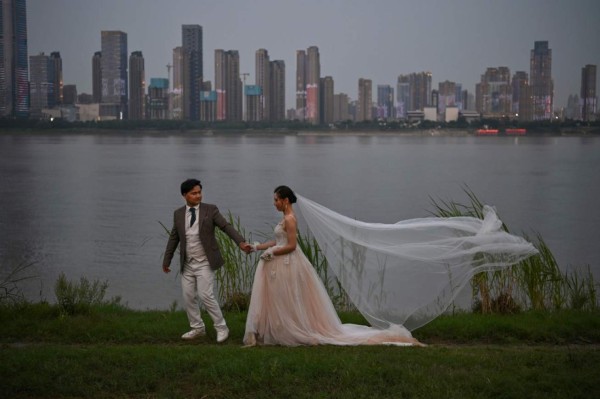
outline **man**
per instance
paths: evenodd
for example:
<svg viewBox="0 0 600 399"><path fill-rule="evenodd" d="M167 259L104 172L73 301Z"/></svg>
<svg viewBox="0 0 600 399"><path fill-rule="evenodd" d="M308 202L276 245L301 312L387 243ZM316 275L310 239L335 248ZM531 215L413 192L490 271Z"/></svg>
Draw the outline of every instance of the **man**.
<svg viewBox="0 0 600 399"><path fill-rule="evenodd" d="M216 205L202 203L202 186L200 181L196 179L188 179L181 184L181 193L185 200L186 205L174 211L174 222L165 251L162 268L165 273L170 273L170 264L179 243L182 290L184 303L191 330L181 336L183 340L191 340L205 335L205 326L200 313L198 299L199 297L213 321L217 336L217 343L225 342L229 335L229 331L214 293L214 272L222 266L224 262L215 237L215 227L219 228L229 236L247 254L251 252L251 247L244 239L221 214Z"/></svg>

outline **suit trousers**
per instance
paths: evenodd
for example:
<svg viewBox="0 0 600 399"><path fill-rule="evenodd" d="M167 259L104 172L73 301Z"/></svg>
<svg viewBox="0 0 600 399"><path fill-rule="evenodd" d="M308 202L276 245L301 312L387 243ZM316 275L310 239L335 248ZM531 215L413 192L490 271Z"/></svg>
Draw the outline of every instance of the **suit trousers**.
<svg viewBox="0 0 600 399"><path fill-rule="evenodd" d="M206 259L200 261L193 259L186 261L183 273L181 279L184 304L190 326L193 329L204 329L205 326L201 316L199 304L199 299L213 321L214 326L216 330L226 328L226 323L224 319L218 302L214 293L214 286L215 274Z"/></svg>

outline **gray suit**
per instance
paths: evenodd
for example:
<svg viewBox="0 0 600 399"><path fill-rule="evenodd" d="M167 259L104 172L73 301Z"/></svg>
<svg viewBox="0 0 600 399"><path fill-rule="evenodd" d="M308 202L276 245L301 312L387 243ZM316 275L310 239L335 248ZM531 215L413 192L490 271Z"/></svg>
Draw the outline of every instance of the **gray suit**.
<svg viewBox="0 0 600 399"><path fill-rule="evenodd" d="M219 228L229 236L238 245L245 240L233 227L218 210L217 206L210 204L200 203L198 212L199 234L202 245L207 257L210 266L213 271L217 270L223 265L224 261L217 243L215 232L215 227ZM182 274L186 259L186 236L185 232L186 206L174 210L174 220L173 225L166 248L163 260L163 265L170 265L176 249L179 243L180 261L180 269Z"/></svg>

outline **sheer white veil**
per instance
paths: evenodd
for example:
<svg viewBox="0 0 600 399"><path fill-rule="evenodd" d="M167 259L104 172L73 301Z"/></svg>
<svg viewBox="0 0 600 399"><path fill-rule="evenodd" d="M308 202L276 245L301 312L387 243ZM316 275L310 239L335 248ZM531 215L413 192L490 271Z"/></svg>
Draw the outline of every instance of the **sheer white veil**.
<svg viewBox="0 0 600 399"><path fill-rule="evenodd" d="M401 324L411 331L426 324L445 311L460 291L476 273L510 266L538 252L533 245L522 238L505 232L493 208L489 206L484 207L484 219L469 217L457 217L447 218L431 217L407 220L392 224L366 223L346 217L297 194L297 205L311 232L325 256L331 269L357 309L373 326L382 329Z"/></svg>

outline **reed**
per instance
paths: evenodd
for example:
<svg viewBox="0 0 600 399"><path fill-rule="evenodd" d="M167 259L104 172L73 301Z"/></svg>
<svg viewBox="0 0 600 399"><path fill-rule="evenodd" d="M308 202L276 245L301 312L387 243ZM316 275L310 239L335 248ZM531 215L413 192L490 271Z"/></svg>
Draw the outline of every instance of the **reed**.
<svg viewBox="0 0 600 399"><path fill-rule="evenodd" d="M81 277L79 282L68 281L65 274L61 273L56 281L54 290L59 308L62 314L68 315L83 314L88 314L94 306L107 303L104 299L106 291L108 287L108 281L103 281L95 280L91 282L86 277Z"/></svg>
<svg viewBox="0 0 600 399"><path fill-rule="evenodd" d="M478 274L471 280L473 309L482 313L512 313L523 309L540 310L538 311L567 309L582 310L597 310L599 306L597 294L597 285L589 267L576 267L563 273L547 244L538 233L533 240L524 234L525 238L535 246L539 253L524 260L510 268ZM430 199L435 209L431 214L440 217L468 216L483 219L483 204L467 185L463 189L469 200L466 205L452 201ZM503 223L502 228L509 233L508 227Z"/></svg>
<svg viewBox="0 0 600 399"><path fill-rule="evenodd" d="M258 254L254 253L248 255L243 252L236 243L220 230L216 228L216 236L224 261L224 265L215 274L219 300L225 310L233 310L242 311L248 309L250 297L254 276L258 262ZM231 225L250 243L254 241L252 233L246 233L246 231L242 226L239 217L234 217L230 210L226 217Z"/></svg>
<svg viewBox="0 0 600 399"><path fill-rule="evenodd" d="M35 264L35 261L26 260L19 263L4 277L0 281L0 304L14 304L24 302L25 298L19 284L24 281L36 278L37 276L32 270Z"/></svg>

